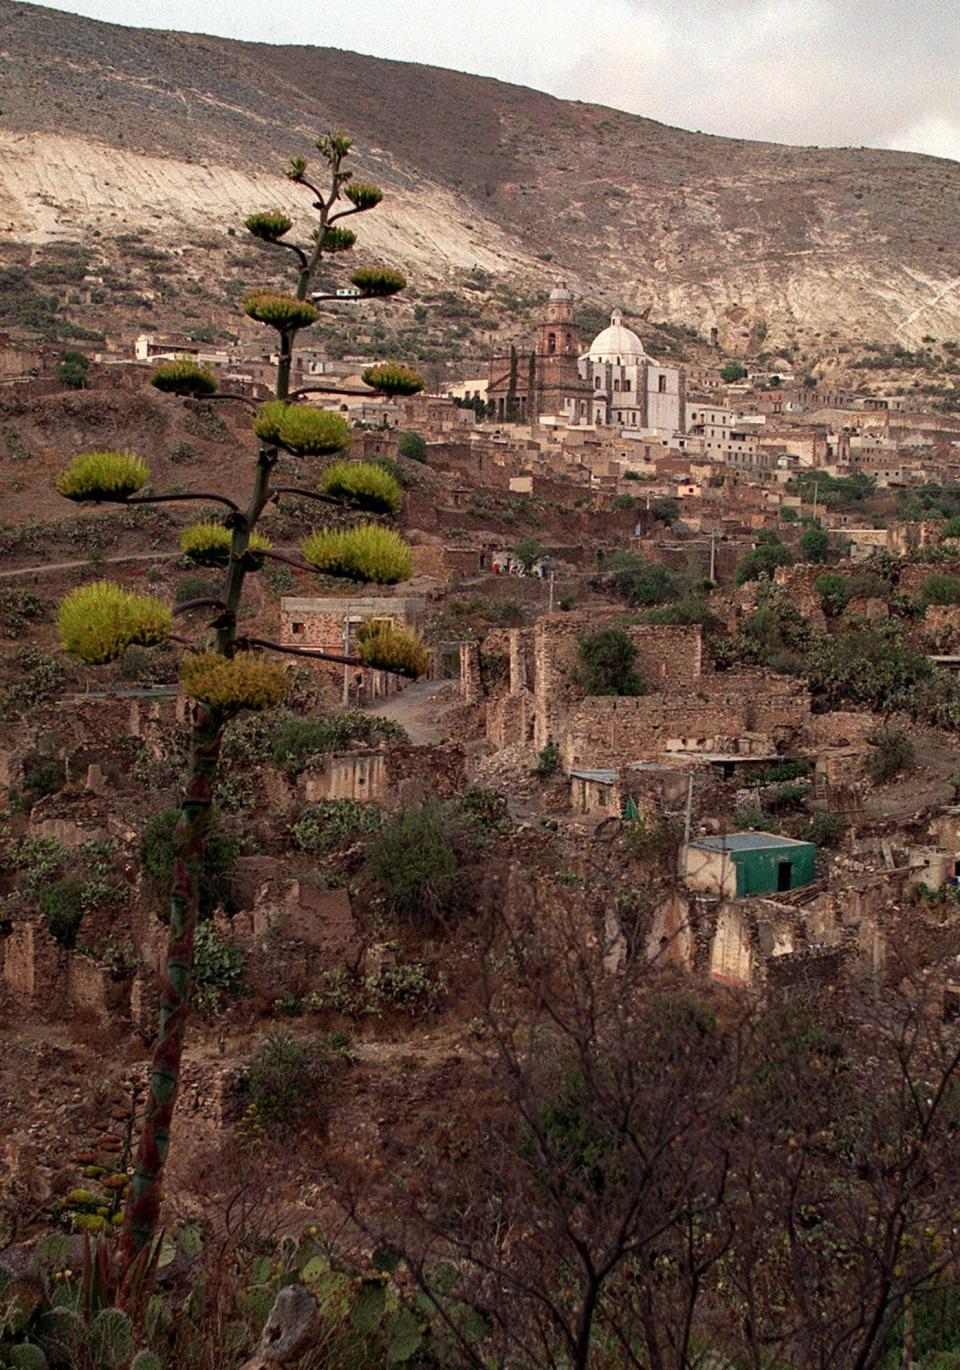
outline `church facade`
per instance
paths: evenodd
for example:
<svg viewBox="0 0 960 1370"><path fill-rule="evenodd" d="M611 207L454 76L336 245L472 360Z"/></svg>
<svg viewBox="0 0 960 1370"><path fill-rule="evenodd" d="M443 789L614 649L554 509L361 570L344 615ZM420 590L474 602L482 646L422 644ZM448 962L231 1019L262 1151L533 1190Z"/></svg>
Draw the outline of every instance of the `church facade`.
<svg viewBox="0 0 960 1370"><path fill-rule="evenodd" d="M591 424L654 432L664 436L685 431L685 380L682 368L663 365L647 354L638 335L624 324L621 310L614 309L609 326L598 334L585 352L580 352L581 342L573 311L573 295L561 284L551 292L534 352L492 358L487 392L494 418L529 423L548 415L570 425Z"/></svg>

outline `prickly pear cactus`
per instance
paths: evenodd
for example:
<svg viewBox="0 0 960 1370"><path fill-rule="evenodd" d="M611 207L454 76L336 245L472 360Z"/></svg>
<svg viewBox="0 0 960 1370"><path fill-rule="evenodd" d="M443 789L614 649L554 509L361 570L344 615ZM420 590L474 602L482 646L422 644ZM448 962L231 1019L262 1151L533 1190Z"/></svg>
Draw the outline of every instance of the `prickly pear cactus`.
<svg viewBox="0 0 960 1370"><path fill-rule="evenodd" d="M161 1363L156 1355L152 1351L145 1349L141 1349L136 1355L130 1365L130 1370L162 1370Z"/></svg>
<svg viewBox="0 0 960 1370"><path fill-rule="evenodd" d="M76 1364L80 1359L80 1352L86 1340L87 1330L83 1317L76 1309L66 1306L55 1306L46 1310L37 1321L36 1338L49 1359L55 1363Z"/></svg>
<svg viewBox="0 0 960 1370"><path fill-rule="evenodd" d="M49 1363L45 1354L39 1346L31 1344L20 1344L9 1349L6 1354L8 1364L12 1370L49 1370Z"/></svg>
<svg viewBox="0 0 960 1370"><path fill-rule="evenodd" d="M117 1370L128 1365L134 1349L132 1328L129 1320L123 1312L114 1308L104 1308L93 1320L89 1329L88 1346L91 1357L98 1370Z"/></svg>

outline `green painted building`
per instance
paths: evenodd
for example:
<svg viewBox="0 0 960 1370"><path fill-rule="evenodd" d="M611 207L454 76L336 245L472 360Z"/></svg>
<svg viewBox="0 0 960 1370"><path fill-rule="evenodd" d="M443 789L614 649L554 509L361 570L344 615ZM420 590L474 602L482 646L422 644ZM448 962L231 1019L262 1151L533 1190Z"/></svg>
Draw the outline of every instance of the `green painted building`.
<svg viewBox="0 0 960 1370"><path fill-rule="evenodd" d="M683 849L681 870L689 887L731 898L787 892L811 883L815 877L816 845L771 833L750 832L695 839Z"/></svg>

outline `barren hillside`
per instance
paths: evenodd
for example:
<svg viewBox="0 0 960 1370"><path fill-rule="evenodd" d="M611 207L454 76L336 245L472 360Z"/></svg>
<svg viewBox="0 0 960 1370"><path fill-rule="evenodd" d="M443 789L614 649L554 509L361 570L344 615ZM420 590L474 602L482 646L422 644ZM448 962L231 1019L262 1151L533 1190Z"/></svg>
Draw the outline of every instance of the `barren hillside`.
<svg viewBox="0 0 960 1370"><path fill-rule="evenodd" d="M9 0L0 0L0 218L8 248L55 239L94 241L107 255L116 236L138 234L173 248L185 239L208 251L227 246L224 232L254 205L297 201L278 174L290 153L306 151L316 128L336 124L354 134L364 170L387 186L391 198L362 234L364 250L406 266L419 289L458 283L475 266L519 290L539 290L562 273L584 294L689 326L735 347L750 325L765 324L771 345L823 347L831 340L918 340L960 337L960 164L917 155L859 149L799 148L718 138L685 132L613 110L564 101L483 78L316 47L276 47L108 25Z"/></svg>

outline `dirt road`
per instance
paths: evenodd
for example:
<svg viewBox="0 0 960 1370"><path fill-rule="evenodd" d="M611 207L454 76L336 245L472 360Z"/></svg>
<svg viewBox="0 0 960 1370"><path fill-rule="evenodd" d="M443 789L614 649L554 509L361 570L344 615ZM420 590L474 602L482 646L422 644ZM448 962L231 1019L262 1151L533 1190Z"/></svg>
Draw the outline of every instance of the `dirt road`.
<svg viewBox="0 0 960 1370"><path fill-rule="evenodd" d="M452 702L457 687L455 683L448 680L435 681L425 681L405 686L401 692L367 707L365 711L394 721L405 729L414 744L423 745L443 740L447 732L437 717L441 704ZM444 700L437 699L445 690L449 696Z"/></svg>

